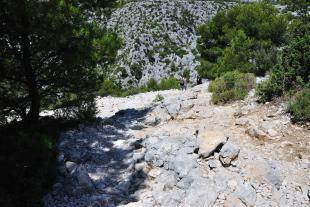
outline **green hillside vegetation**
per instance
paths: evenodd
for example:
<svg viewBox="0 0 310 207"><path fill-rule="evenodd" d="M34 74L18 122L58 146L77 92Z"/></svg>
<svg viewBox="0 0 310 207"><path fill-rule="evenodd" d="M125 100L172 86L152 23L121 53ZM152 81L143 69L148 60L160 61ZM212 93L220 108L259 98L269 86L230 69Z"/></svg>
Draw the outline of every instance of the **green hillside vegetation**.
<svg viewBox="0 0 310 207"><path fill-rule="evenodd" d="M146 84L140 87L133 87L125 89L121 88L121 87L117 82L117 81L112 79L108 79L104 80L98 92L99 96L106 96L111 95L109 96L124 97L145 92L156 91L174 89L179 89L179 80L172 76L171 77L165 78L158 82L154 79L150 79Z"/></svg>
<svg viewBox="0 0 310 207"><path fill-rule="evenodd" d="M276 62L276 47L281 45L284 40L284 36L287 25L286 17L282 14L270 4L266 3L252 3L250 4L241 4L228 9L223 10L219 12L206 24L202 25L199 29L199 33L202 37L198 39L197 47L201 55L201 64L197 69L201 76L210 79L214 79L229 71L237 70L241 72L246 72L253 73L260 76L264 75Z"/></svg>
<svg viewBox="0 0 310 207"><path fill-rule="evenodd" d="M233 7L218 12L210 22L201 26L199 30L201 37L198 41L197 48L201 54L200 61L201 65L197 69L199 74L203 77L215 80L208 89L213 92L212 99L213 103L225 103L231 100L243 99L248 88L246 87L242 90L237 90L236 86L240 84L243 75L240 73L252 73L258 76L270 75L268 79L257 86L257 94L261 102L270 101L278 97L284 96L288 98L290 105L289 111L292 115L295 121L309 121L309 103L310 51L310 25L309 12L310 2L303 0L295 1L285 0L281 2L287 4L286 13L281 13L270 4L265 2L260 3L240 4ZM255 87L249 79L244 77L244 86ZM293 12L298 15L292 15ZM230 71L239 71L238 73Z"/></svg>
<svg viewBox="0 0 310 207"><path fill-rule="evenodd" d="M258 85L257 92L261 102L271 101L279 97L284 96L288 98L290 103L289 111L292 115L294 121L302 121L300 122L310 121L310 107L309 109L310 101L310 85L309 81L310 75L310 22L309 13L310 1L299 0L301 1L285 1L288 5L288 9L298 14L300 16L291 16L290 23L287 31L285 44L280 55L279 61L277 63L270 71L270 78L266 81Z"/></svg>

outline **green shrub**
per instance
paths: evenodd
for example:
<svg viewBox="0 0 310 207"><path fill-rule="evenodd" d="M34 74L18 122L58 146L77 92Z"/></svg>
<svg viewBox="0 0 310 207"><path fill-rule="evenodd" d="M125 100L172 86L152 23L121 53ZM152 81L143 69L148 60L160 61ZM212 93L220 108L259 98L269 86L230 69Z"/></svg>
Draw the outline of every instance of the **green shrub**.
<svg viewBox="0 0 310 207"><path fill-rule="evenodd" d="M158 85L158 90L162 90L177 89L179 88L179 83L178 79L174 78L176 77L171 76L171 77L163 79L162 79Z"/></svg>
<svg viewBox="0 0 310 207"><path fill-rule="evenodd" d="M187 69L185 69L182 74L182 76L186 78L187 82L189 82L190 76L190 71Z"/></svg>
<svg viewBox="0 0 310 207"><path fill-rule="evenodd" d="M161 58L165 58L167 56L167 52L165 51L161 51L160 50L159 55Z"/></svg>
<svg viewBox="0 0 310 207"><path fill-rule="evenodd" d="M264 2L262 3L239 4L235 6L219 12L208 23L201 26L199 30L200 37L197 42L197 48L201 55L201 64L197 69L200 76L211 79L218 77L227 71L238 70L242 72L249 72L258 75L264 75L266 70L270 69L270 66L276 64L276 58L273 58L275 50L271 49L275 46L281 45L284 41L284 36L287 25L287 21L284 15L280 14L278 10L270 4ZM263 55L267 52L267 55Z"/></svg>
<svg viewBox="0 0 310 207"><path fill-rule="evenodd" d="M146 87L148 91L154 91L159 90L158 84L156 80L153 78L152 78L146 83Z"/></svg>
<svg viewBox="0 0 310 207"><path fill-rule="evenodd" d="M171 65L171 71L174 72L178 71L178 67L176 66L175 62L172 62Z"/></svg>
<svg viewBox="0 0 310 207"><path fill-rule="evenodd" d="M244 99L250 90L254 87L255 81L255 77L253 74L249 73L242 73L235 71L231 72L228 72L224 74L224 75L220 77L215 79L209 86L209 91L213 93L212 96L211 101L215 104L222 103L226 103L230 101L236 100L240 100Z"/></svg>
<svg viewBox="0 0 310 207"><path fill-rule="evenodd" d="M163 100L164 100L164 98L161 94L157 94L154 100L154 102L159 102Z"/></svg>
<svg viewBox="0 0 310 207"><path fill-rule="evenodd" d="M112 80L107 79L103 82L101 87L97 93L101 96L105 96L109 95L119 97L124 97L140 93L148 92L153 91L165 90L174 89L178 89L179 87L179 82L175 77L171 76L171 77L163 79L158 83L154 78L151 78L144 86L136 87L131 87L126 89L122 89ZM85 110L85 112L90 112L92 111Z"/></svg>
<svg viewBox="0 0 310 207"><path fill-rule="evenodd" d="M310 120L310 88L307 88L299 92L294 96L290 102L289 107L289 112L290 112L292 116L292 120L295 122L309 122Z"/></svg>
<svg viewBox="0 0 310 207"><path fill-rule="evenodd" d="M261 101L269 101L276 97L277 97L289 92L290 90L294 90L307 87L309 85L310 71L310 32L309 34L310 24L308 23L304 23L298 20L293 20L290 25L288 36L288 43L283 49L279 63L276 66L272 68L270 78L266 81L258 85L257 93L259 96Z"/></svg>
<svg viewBox="0 0 310 207"><path fill-rule="evenodd" d="M266 80L257 85L256 91L256 95L258 95L259 99L260 102L264 102L271 101L272 99L272 98L281 96L283 93L282 85L276 80L278 79L274 74L270 74L272 75Z"/></svg>
<svg viewBox="0 0 310 207"><path fill-rule="evenodd" d="M142 69L142 68L141 64L137 63L133 63L135 64L132 64L131 68L131 72L134 77L138 80L139 80L141 79L143 74Z"/></svg>

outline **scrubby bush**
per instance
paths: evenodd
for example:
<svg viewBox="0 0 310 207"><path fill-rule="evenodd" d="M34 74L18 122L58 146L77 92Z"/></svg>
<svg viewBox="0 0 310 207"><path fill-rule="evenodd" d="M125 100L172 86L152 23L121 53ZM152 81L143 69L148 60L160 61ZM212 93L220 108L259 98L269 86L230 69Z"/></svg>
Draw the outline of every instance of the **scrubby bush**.
<svg viewBox="0 0 310 207"><path fill-rule="evenodd" d="M153 78L151 78L146 84L146 90L149 91L154 91L159 90L159 87L157 81Z"/></svg>
<svg viewBox="0 0 310 207"><path fill-rule="evenodd" d="M179 83L178 79L174 78L176 77L171 76L171 77L163 79L162 79L158 85L158 90L162 90L177 89L179 88Z"/></svg>
<svg viewBox="0 0 310 207"><path fill-rule="evenodd" d="M137 63L133 63L135 64L132 64L130 70L131 68L131 74L138 80L140 80L141 79L143 74L142 69L143 69L141 65L142 64Z"/></svg>
<svg viewBox="0 0 310 207"><path fill-rule="evenodd" d="M179 87L179 82L175 77L171 76L172 77L162 79L159 83L153 78L150 79L144 86L136 87L131 87L126 89L122 89L114 80L105 79L102 85L98 92L98 95L103 96L112 95L110 96L123 97L141 93L153 91L165 90L174 89L178 89Z"/></svg>
<svg viewBox="0 0 310 207"><path fill-rule="evenodd" d="M259 84L258 85L256 89L256 96L257 94L260 98L260 101L263 102L270 101L273 97L277 97L282 95L282 90L281 85L280 85L275 81L276 77L275 78L273 73L269 79L264 81Z"/></svg>
<svg viewBox="0 0 310 207"><path fill-rule="evenodd" d="M187 69L185 69L182 74L182 76L186 78L187 81L189 81L190 77L190 71Z"/></svg>
<svg viewBox="0 0 310 207"><path fill-rule="evenodd" d="M154 100L154 102L159 102L163 100L164 100L164 98L161 94L157 94Z"/></svg>
<svg viewBox="0 0 310 207"><path fill-rule="evenodd" d="M294 96L290 102L289 107L289 112L290 112L292 116L292 120L295 122L309 122L310 120L310 88L307 88L299 92Z"/></svg>
<svg viewBox="0 0 310 207"><path fill-rule="evenodd" d="M274 57L275 50L273 48L282 44L284 40L284 36L287 25L286 17L282 14L270 4L264 3L252 3L250 4L239 4L232 8L220 11L213 17L211 21L203 25L199 29L200 37L197 43L197 48L201 55L201 65L197 67L199 74L203 77L214 79L227 71L238 70L242 72L249 72L258 75L264 75L267 70L276 63L276 58L267 58Z"/></svg>
<svg viewBox="0 0 310 207"><path fill-rule="evenodd" d="M278 97L292 90L308 87L309 83L310 73L309 69L310 67L310 23L303 23L298 20L294 20L291 24L289 29L288 38L288 44L284 48L282 52L281 58L278 64L274 67L272 69L270 77L268 80L258 85L257 93L260 98L260 102L269 101L276 97Z"/></svg>
<svg viewBox="0 0 310 207"><path fill-rule="evenodd" d="M250 90L254 87L255 81L255 77L253 74L249 73L241 73L237 71L232 71L234 72L228 72L223 75L220 77L215 79L209 86L209 91L213 93L211 99L214 104L222 103L226 103L230 101L236 100L240 100L244 99Z"/></svg>

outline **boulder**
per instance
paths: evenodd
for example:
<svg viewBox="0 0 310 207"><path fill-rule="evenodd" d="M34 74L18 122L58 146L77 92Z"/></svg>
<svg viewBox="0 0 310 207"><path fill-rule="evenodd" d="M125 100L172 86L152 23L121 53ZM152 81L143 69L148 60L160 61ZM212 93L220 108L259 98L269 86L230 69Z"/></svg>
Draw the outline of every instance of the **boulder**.
<svg viewBox="0 0 310 207"><path fill-rule="evenodd" d="M219 150L227 140L228 139L224 134L223 132L219 131L206 131L198 135L197 140L198 145L199 149L198 154L203 158L207 158L213 154L214 152L219 151Z"/></svg>
<svg viewBox="0 0 310 207"><path fill-rule="evenodd" d="M224 145L220 151L220 154L219 158L223 166L229 166L233 160L234 160L238 157L240 150L240 148L229 141L228 142L224 144Z"/></svg>

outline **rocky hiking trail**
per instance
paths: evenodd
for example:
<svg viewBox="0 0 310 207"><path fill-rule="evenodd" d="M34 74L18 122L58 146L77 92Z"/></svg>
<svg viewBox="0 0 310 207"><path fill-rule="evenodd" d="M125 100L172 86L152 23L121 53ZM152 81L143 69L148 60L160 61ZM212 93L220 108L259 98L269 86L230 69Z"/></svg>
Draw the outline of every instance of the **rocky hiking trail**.
<svg viewBox="0 0 310 207"><path fill-rule="evenodd" d="M151 207L155 206L174 207L233 207L256 206L266 207L271 206L309 206L310 188L310 155L309 130L290 123L289 117L285 112L286 108L285 104L270 104L259 105L251 95L245 101L219 106L210 104L211 94L207 91L208 83L191 88L184 92L176 90L144 93L124 98L105 97L97 100L99 111L96 123L81 125L78 129L64 132L60 138L58 146L59 153L58 162L59 175L52 191L44 199L44 205L48 207L74 207L110 207L114 206L131 207ZM158 100L158 93L162 96L163 100Z"/></svg>

